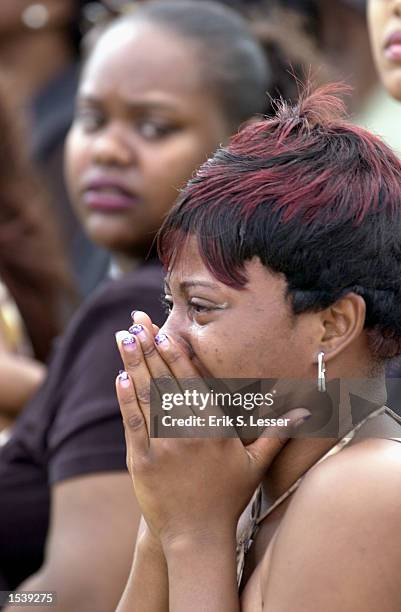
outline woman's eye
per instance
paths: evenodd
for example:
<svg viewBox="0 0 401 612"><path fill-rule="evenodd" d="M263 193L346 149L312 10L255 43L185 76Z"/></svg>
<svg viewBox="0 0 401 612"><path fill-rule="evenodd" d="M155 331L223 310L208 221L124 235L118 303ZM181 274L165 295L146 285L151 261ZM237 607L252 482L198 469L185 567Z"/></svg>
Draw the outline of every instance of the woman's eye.
<svg viewBox="0 0 401 612"><path fill-rule="evenodd" d="M104 122L104 118L101 113L95 110L91 109L78 109L75 114L74 118L74 122L78 123L82 127L84 131L89 132L95 131L101 127Z"/></svg>
<svg viewBox="0 0 401 612"><path fill-rule="evenodd" d="M148 140L155 140L160 139L170 134L174 129L172 125L170 124L147 120L145 120L138 122L137 127L138 131L142 137Z"/></svg>
<svg viewBox="0 0 401 612"><path fill-rule="evenodd" d="M197 300L191 299L188 304L190 312L194 314L199 315L206 314L212 311L213 309L211 306Z"/></svg>

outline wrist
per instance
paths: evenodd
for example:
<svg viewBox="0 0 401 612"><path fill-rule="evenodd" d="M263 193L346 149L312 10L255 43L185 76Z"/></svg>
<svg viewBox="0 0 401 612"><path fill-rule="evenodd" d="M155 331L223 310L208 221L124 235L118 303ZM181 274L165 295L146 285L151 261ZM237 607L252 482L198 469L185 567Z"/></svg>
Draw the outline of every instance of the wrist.
<svg viewBox="0 0 401 612"><path fill-rule="evenodd" d="M167 535L162 538L160 544L164 555L167 560L173 557L184 557L189 556L195 552L197 555L201 551L207 552L210 551L224 551L225 553L236 550L236 528L232 527L225 527L218 529L212 529L208 528L186 531L172 535Z"/></svg>
<svg viewBox="0 0 401 612"><path fill-rule="evenodd" d="M170 610L188 610L197 601L196 608L212 612L239 611L239 605L236 568L236 545L235 530L230 531L186 533L179 536L164 544L164 552L166 556Z"/></svg>
<svg viewBox="0 0 401 612"><path fill-rule="evenodd" d="M164 555L163 550L160 539L156 536L147 528L143 532L138 535L137 542L137 547L148 554L156 556Z"/></svg>

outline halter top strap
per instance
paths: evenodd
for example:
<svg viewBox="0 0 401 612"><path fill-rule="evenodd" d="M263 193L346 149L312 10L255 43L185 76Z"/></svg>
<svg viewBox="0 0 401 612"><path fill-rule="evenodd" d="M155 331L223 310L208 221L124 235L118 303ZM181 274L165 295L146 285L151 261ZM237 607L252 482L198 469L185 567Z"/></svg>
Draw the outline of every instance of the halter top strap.
<svg viewBox="0 0 401 612"><path fill-rule="evenodd" d="M302 481L308 472L328 458L337 454L352 441L356 434L366 422L388 411L401 425L401 418L384 406L383 406L368 415L344 436L327 452L317 461L302 475L269 507L264 511L262 511L262 487L259 485L251 501L251 510L249 522L239 535L237 543L237 583L240 585L244 568L246 555L252 545L261 524L270 514L298 489Z"/></svg>

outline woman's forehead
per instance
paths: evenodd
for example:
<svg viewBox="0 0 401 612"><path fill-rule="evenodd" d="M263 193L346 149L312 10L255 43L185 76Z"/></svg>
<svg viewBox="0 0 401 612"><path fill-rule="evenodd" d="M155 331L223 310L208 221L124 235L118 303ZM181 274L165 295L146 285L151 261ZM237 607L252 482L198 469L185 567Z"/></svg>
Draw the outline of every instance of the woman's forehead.
<svg viewBox="0 0 401 612"><path fill-rule="evenodd" d="M166 279L170 282L180 282L191 279L195 277L200 277L217 282L208 269L200 254L197 238L194 236L187 236L182 242L171 258L171 262L168 268Z"/></svg>
<svg viewBox="0 0 401 612"><path fill-rule="evenodd" d="M112 27L101 35L87 61L83 73L83 80L107 71L111 79L123 76L125 82L133 86L142 87L151 85L160 89L170 89L177 90L181 94L199 89L201 70L194 46L179 36L173 35L161 26L141 21L128 20Z"/></svg>

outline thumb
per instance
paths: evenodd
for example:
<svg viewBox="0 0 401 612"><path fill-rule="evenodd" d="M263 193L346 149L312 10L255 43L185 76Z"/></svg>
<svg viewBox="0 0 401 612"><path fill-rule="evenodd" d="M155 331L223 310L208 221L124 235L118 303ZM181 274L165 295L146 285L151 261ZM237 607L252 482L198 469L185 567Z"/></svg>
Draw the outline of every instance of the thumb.
<svg viewBox="0 0 401 612"><path fill-rule="evenodd" d="M296 408L286 413L280 418L286 421L286 425L266 428L256 441L246 446L246 450L256 471L263 473L268 468L275 458L295 432L311 415L309 411L303 408Z"/></svg>

